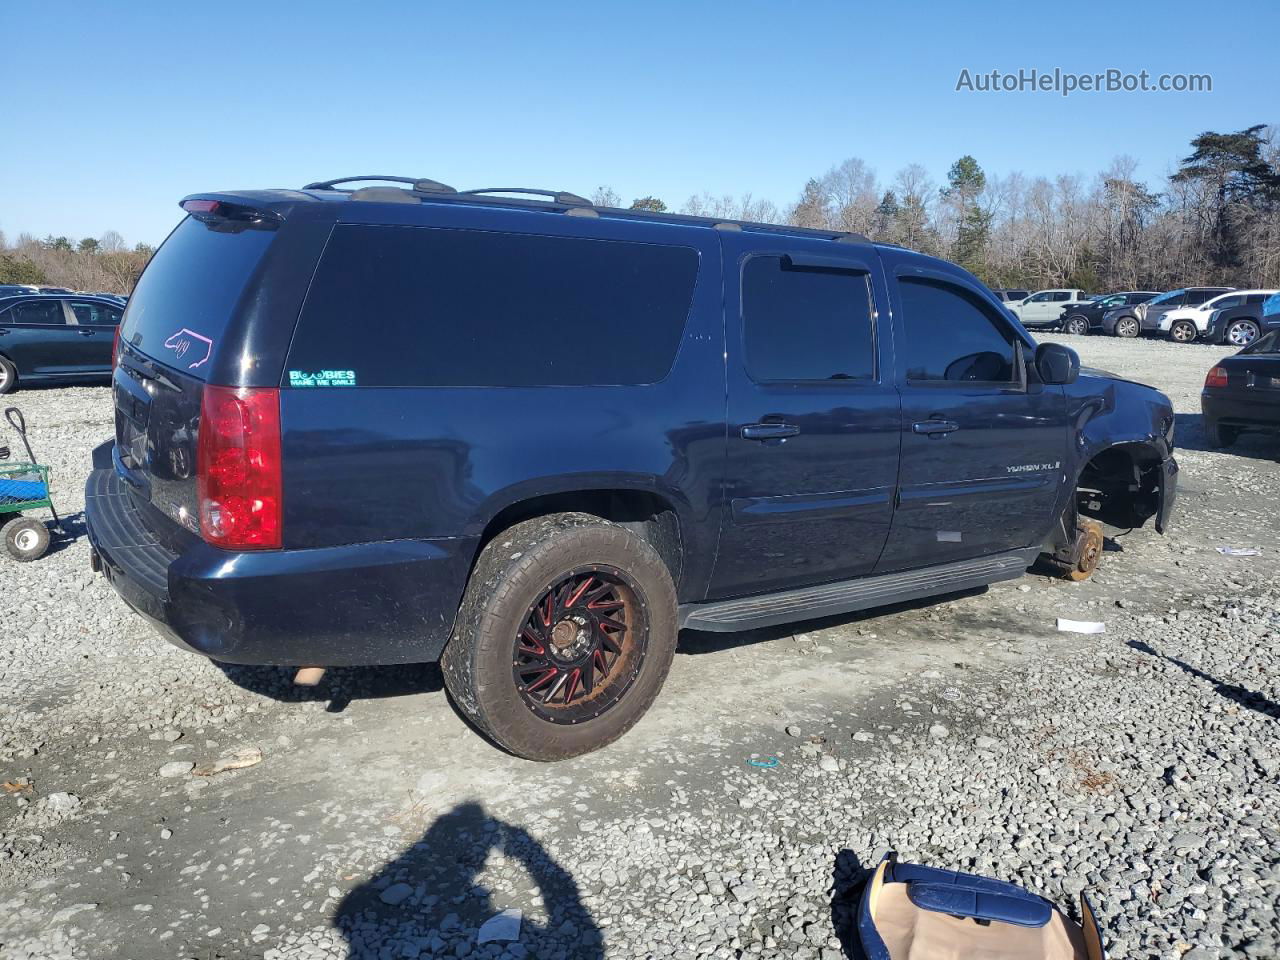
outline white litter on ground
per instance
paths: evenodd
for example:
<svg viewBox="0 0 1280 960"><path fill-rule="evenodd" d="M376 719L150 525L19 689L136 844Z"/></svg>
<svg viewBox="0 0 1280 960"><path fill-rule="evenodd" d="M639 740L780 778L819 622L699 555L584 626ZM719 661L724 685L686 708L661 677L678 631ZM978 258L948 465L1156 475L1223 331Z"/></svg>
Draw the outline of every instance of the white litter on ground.
<svg viewBox="0 0 1280 960"><path fill-rule="evenodd" d="M1105 623L1100 622L1080 621L1057 618L1057 629L1061 632L1072 632L1084 634L1100 634L1105 632L1106 628Z"/></svg>
<svg viewBox="0 0 1280 960"><path fill-rule="evenodd" d="M522 921L522 911L516 907L502 911L489 919L480 927L477 936L477 944L482 944L490 942L509 942L519 940Z"/></svg>
<svg viewBox="0 0 1280 960"><path fill-rule="evenodd" d="M1219 553L1227 556L1240 557L1251 557L1261 555L1261 550L1257 548L1241 548L1226 546L1219 546L1215 548Z"/></svg>

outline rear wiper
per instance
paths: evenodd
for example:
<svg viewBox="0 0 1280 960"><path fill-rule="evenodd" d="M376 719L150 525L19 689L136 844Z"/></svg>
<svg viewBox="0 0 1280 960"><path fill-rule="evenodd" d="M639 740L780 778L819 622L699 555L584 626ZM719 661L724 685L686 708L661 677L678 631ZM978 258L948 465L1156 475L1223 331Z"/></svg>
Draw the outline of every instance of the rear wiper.
<svg viewBox="0 0 1280 960"><path fill-rule="evenodd" d="M135 358L125 355L120 358L122 364L130 367L137 372L175 392L181 392L181 386L164 373L158 364L145 357Z"/></svg>

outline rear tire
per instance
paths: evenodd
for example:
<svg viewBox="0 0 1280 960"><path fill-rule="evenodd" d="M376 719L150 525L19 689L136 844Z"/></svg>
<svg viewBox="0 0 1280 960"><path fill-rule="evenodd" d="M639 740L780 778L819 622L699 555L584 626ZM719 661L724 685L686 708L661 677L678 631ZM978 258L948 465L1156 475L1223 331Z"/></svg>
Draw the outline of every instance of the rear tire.
<svg viewBox="0 0 1280 960"><path fill-rule="evenodd" d="M16 367L6 358L0 355L0 396L13 392L17 388L18 377Z"/></svg>
<svg viewBox="0 0 1280 960"><path fill-rule="evenodd" d="M1239 432L1237 428L1222 426L1217 420L1205 419L1204 428L1206 439L1208 446L1214 449L1222 449L1231 445L1238 439Z"/></svg>
<svg viewBox="0 0 1280 960"><path fill-rule="evenodd" d="M1197 339L1198 333L1197 329L1191 321L1182 320L1174 323L1171 328L1170 333L1171 339L1180 343L1192 343Z"/></svg>
<svg viewBox="0 0 1280 960"><path fill-rule="evenodd" d="M1079 315L1075 315L1066 320L1064 326L1064 331L1069 334L1081 336L1087 335L1089 331L1089 325L1086 317Z"/></svg>
<svg viewBox="0 0 1280 960"><path fill-rule="evenodd" d="M1258 325L1249 319L1240 319L1231 322L1227 327L1224 333L1224 343L1238 347L1243 347L1249 345L1259 336L1260 330Z"/></svg>
<svg viewBox="0 0 1280 960"><path fill-rule="evenodd" d="M549 761L565 759L602 748L625 734L649 708L663 685L673 659L677 638L676 595L670 572L651 544L625 528L587 514L565 513L525 521L499 534L482 551L470 578L452 635L441 660L445 683L457 707L472 724L502 748L527 760Z"/></svg>
<svg viewBox="0 0 1280 960"><path fill-rule="evenodd" d="M49 531L43 522L28 517L17 517L6 522L0 529L0 538L8 555L19 562L29 562L40 558L47 552L51 540Z"/></svg>
<svg viewBox="0 0 1280 960"><path fill-rule="evenodd" d="M1119 319L1115 325L1115 335L1122 338L1136 338L1139 334L1141 330L1141 326L1136 318L1126 316Z"/></svg>

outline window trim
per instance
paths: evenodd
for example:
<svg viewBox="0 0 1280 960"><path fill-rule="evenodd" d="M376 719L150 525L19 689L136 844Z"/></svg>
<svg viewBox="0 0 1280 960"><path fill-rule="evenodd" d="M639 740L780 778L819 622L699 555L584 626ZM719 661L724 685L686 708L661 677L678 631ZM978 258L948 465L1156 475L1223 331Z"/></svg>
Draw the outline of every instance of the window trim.
<svg viewBox="0 0 1280 960"><path fill-rule="evenodd" d="M1036 345L1022 327L1013 325L1000 309L992 309L990 313L995 321L1003 325L1005 331L1011 335L1010 345L1013 349L1016 378L1010 381L973 381L919 380L907 376L906 351L900 352L901 381L905 386L929 389L940 388L958 389L983 388L1007 394L1022 394L1028 391L1030 384L1029 365L1026 358ZM901 285L904 280L925 281L962 290L975 296L990 307L994 307L989 294L985 294L978 286L945 272L918 266L898 266L893 272L891 279L899 287L895 292L899 306L903 302ZM903 307L901 332L906 342L906 311Z"/></svg>
<svg viewBox="0 0 1280 960"><path fill-rule="evenodd" d="M748 251L739 258L738 285L738 343L742 372L752 384L762 387L781 386L819 386L823 388L879 386L883 384L879 330L880 311L876 297L872 263L867 260L819 255L783 248L768 248ZM800 259L790 267L799 272L834 272L862 274L867 287L871 341L872 376L868 378L843 378L758 380L749 369L746 337L747 327L745 312L745 274L748 262L759 257L788 262L793 254Z"/></svg>

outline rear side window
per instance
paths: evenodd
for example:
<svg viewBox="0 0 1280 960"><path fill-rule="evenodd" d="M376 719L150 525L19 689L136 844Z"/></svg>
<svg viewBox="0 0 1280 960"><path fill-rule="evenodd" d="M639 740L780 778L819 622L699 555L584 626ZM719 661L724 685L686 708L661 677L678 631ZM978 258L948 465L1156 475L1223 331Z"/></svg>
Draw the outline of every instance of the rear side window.
<svg viewBox="0 0 1280 960"><path fill-rule="evenodd" d="M875 376L875 357L869 277L866 273L790 267L781 257L759 256L750 258L743 268L742 307L744 349L748 374L757 382L870 379Z"/></svg>
<svg viewBox="0 0 1280 960"><path fill-rule="evenodd" d="M18 304L13 307L8 317L9 322L19 324L61 325L65 323L65 318L61 301L56 299L26 301Z"/></svg>
<svg viewBox="0 0 1280 960"><path fill-rule="evenodd" d="M936 382L948 383L961 382L1008 383L1016 380L1014 335L986 303L966 289L945 282L903 277L900 281L906 339L906 373L908 380L921 383Z"/></svg>
<svg viewBox="0 0 1280 960"><path fill-rule="evenodd" d="M181 223L154 255L129 300L121 333L123 339L152 358L203 380L211 366L208 361L223 335L245 286L274 238L276 231L239 222L209 224L189 217Z"/></svg>
<svg viewBox="0 0 1280 960"><path fill-rule="evenodd" d="M111 326L118 325L122 312L119 308L111 307L101 303L72 301L70 305L79 325L88 325Z"/></svg>
<svg viewBox="0 0 1280 960"><path fill-rule="evenodd" d="M307 298L289 356L287 382L309 386L337 370L345 386L502 386L647 384L664 379L674 362L690 307L698 266L698 253L691 248L617 241L422 227L338 225L328 242Z"/></svg>

